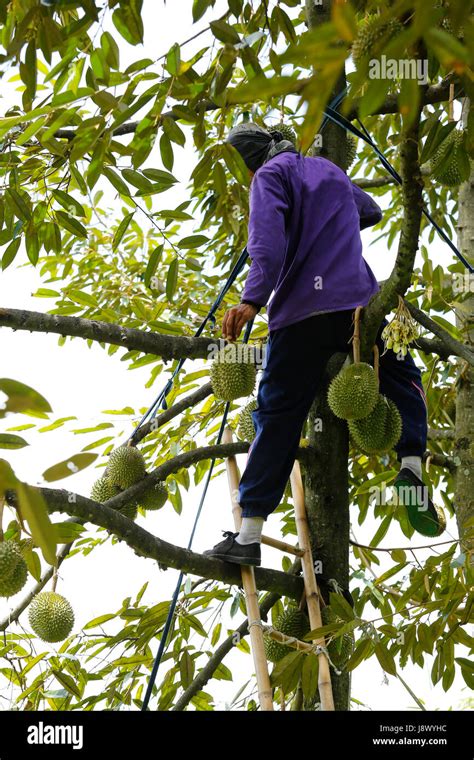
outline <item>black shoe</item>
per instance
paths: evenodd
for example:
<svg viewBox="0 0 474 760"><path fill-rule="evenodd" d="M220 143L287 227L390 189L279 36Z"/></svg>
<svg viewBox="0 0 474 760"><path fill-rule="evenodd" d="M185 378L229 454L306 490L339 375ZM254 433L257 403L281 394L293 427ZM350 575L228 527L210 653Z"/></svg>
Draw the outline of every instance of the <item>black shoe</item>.
<svg viewBox="0 0 474 760"><path fill-rule="evenodd" d="M432 537L438 536L444 531L446 524L443 510L435 505L430 498L428 486L423 483L411 469L402 467L394 482L394 489L397 501L407 509L408 518L413 528L422 535Z"/></svg>
<svg viewBox="0 0 474 760"><path fill-rule="evenodd" d="M204 556L220 559L229 562L244 565L260 566L261 562L261 550L260 543L257 542L245 545L240 544L234 539L239 535L230 531L223 531L223 534L226 538L211 549L203 552Z"/></svg>

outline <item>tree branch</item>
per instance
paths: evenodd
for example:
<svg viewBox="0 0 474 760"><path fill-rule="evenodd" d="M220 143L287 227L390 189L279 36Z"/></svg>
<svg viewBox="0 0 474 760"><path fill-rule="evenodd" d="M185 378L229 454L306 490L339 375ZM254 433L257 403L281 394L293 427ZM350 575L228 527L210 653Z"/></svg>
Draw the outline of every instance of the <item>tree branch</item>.
<svg viewBox="0 0 474 760"><path fill-rule="evenodd" d="M210 338L201 338L173 336L127 328L110 323L76 317L52 315L32 311L0 308L0 327L9 327L15 330L23 330L33 332L55 333L64 336L78 337L120 346L125 348L159 356L165 360L188 358L209 358L210 346L222 346L222 340Z"/></svg>
<svg viewBox="0 0 474 760"><path fill-rule="evenodd" d="M453 440L455 436L455 432L453 428L441 429L435 429L430 427L428 430L428 437L432 440Z"/></svg>
<svg viewBox="0 0 474 760"><path fill-rule="evenodd" d="M414 319L420 324L435 335L445 346L449 353L460 357L464 359L470 364L474 366L474 352L466 345L452 337L448 331L437 323L421 310L405 299L404 302ZM416 340L415 345L420 341Z"/></svg>
<svg viewBox="0 0 474 760"><path fill-rule="evenodd" d="M230 584L241 586L242 582L239 566L213 559L167 542L155 536L119 512L104 504L100 504L80 495L63 490L41 488L40 491L50 512L58 512L65 513L104 528L122 540L139 555L153 559L161 564L181 570L186 573L220 581ZM284 572L263 568L254 568L258 588L271 591L295 599L299 599L303 590L303 581Z"/></svg>
<svg viewBox="0 0 474 760"><path fill-rule="evenodd" d="M450 76L437 85L429 86L425 91L422 97L422 105L434 104L448 100L450 85L456 78ZM389 95L381 106L370 115L399 113L398 92ZM112 136L117 137L135 133L140 121L133 121L122 124L112 131ZM58 139L72 140L76 133L73 129L64 128L56 131L54 136ZM181 118L173 108L160 116L155 123L158 129L165 117L171 118L177 121ZM200 102L199 106L206 112L220 109L222 107L207 99ZM311 78L305 79L295 79L295 92L299 92L306 85L311 82ZM357 101L354 107L346 117L350 122L358 116L358 106ZM461 97L463 91L459 91L455 97Z"/></svg>
<svg viewBox="0 0 474 760"><path fill-rule="evenodd" d="M193 406L212 394L212 388L211 383L207 383L182 399L153 419L136 430L132 437L133 442L136 443L140 441L148 435L156 430L187 409Z"/></svg>

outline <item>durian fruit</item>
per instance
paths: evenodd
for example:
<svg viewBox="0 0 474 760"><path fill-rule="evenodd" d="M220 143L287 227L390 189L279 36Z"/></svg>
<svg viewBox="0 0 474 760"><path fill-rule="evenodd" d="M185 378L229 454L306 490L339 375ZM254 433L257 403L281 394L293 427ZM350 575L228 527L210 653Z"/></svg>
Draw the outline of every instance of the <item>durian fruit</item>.
<svg viewBox="0 0 474 760"><path fill-rule="evenodd" d="M0 582L12 576L17 566L22 561L22 556L17 542L11 539L0 542Z"/></svg>
<svg viewBox="0 0 474 760"><path fill-rule="evenodd" d="M138 514L138 506L136 502L129 502L119 509L117 511L132 520L135 520Z"/></svg>
<svg viewBox="0 0 474 760"><path fill-rule="evenodd" d="M293 143L295 146L297 141L297 136L295 130L289 125L281 122L271 129L279 130L279 132L283 135L283 139L287 140Z"/></svg>
<svg viewBox="0 0 474 760"><path fill-rule="evenodd" d="M34 632L44 641L50 643L56 643L65 639L70 633L74 624L74 612L68 600L61 595L54 592L42 592L35 596L29 607L29 622Z"/></svg>
<svg viewBox="0 0 474 760"><path fill-rule="evenodd" d="M391 19L382 22L376 14L369 15L361 24L359 31L352 45L352 57L357 68L359 68L364 61L371 58L377 58L380 51L384 44L388 44L392 38L398 35L403 29L402 23L396 19Z"/></svg>
<svg viewBox="0 0 474 760"><path fill-rule="evenodd" d="M95 481L91 490L91 499L101 504L119 494L121 489L113 485L108 478L104 476Z"/></svg>
<svg viewBox="0 0 474 760"><path fill-rule="evenodd" d="M109 481L115 486L122 490L125 490L146 476L146 467L144 458L140 451L135 447L123 445L114 450L110 455L105 474Z"/></svg>
<svg viewBox="0 0 474 760"><path fill-rule="evenodd" d="M213 392L216 398L227 401L231 401L241 397L250 395L254 389L256 381L256 369L253 354L250 347L245 344L228 344L219 351L211 366L210 377Z"/></svg>
<svg viewBox="0 0 474 760"><path fill-rule="evenodd" d="M346 137L346 150L345 167L347 171L352 165L357 155L357 151L358 139L353 135L347 132Z"/></svg>
<svg viewBox="0 0 474 760"><path fill-rule="evenodd" d="M463 168L464 162L464 132L461 130L453 129L445 140L441 144L436 151L431 160L431 164L432 176L441 184L448 187L460 185L464 178ZM449 150L449 157L446 163L442 164Z"/></svg>
<svg viewBox="0 0 474 760"><path fill-rule="evenodd" d="M95 501L102 503L122 492L120 488L112 483L107 476L104 476L96 481L95 482L91 490L91 498ZM137 517L137 502L131 502L118 510L123 514L133 520Z"/></svg>
<svg viewBox="0 0 474 760"><path fill-rule="evenodd" d="M10 597L17 593L23 588L26 583L28 574L26 562L20 556L20 561L16 563L15 567L12 573L6 576L0 576L0 597Z"/></svg>
<svg viewBox="0 0 474 760"><path fill-rule="evenodd" d="M346 420L363 418L370 414L377 402L379 394L377 377L372 366L363 362L356 362L343 368L331 382L328 392L328 402L331 409L336 416Z"/></svg>
<svg viewBox="0 0 474 760"><path fill-rule="evenodd" d="M330 641L327 647L330 660L336 669L341 670L347 662L351 656L354 648L354 636L346 632L344 635ZM336 623L344 622L334 612L330 606L321 607L321 617L324 626Z"/></svg>
<svg viewBox="0 0 474 760"><path fill-rule="evenodd" d="M302 640L305 635L309 632L310 628L307 616L295 606L291 605L277 617L274 627L282 633ZM280 643L265 635L264 643L267 660L273 663L276 663L289 653L295 650L288 646Z"/></svg>
<svg viewBox="0 0 474 760"><path fill-rule="evenodd" d="M354 442L363 453L370 454L382 454L391 450L400 438L402 430L402 421L400 413L395 403L381 394L379 394L378 400L373 410L367 417L349 421L349 430Z"/></svg>
<svg viewBox="0 0 474 760"><path fill-rule="evenodd" d="M252 417L252 413L257 407L257 401L253 398L243 409L240 414L238 420L237 435L244 441L251 442L254 440L256 433L254 423Z"/></svg>
<svg viewBox="0 0 474 760"><path fill-rule="evenodd" d="M156 483L142 495L138 497L139 506L148 511L158 510L163 507L167 500L168 496L168 490L163 482Z"/></svg>

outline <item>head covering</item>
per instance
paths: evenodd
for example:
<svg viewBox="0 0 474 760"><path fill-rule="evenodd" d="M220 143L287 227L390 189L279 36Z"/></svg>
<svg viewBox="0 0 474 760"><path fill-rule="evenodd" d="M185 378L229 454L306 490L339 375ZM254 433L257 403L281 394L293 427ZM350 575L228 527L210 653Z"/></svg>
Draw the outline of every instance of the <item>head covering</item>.
<svg viewBox="0 0 474 760"><path fill-rule="evenodd" d="M249 169L254 172L271 158L281 152L298 152L292 142L285 139L281 132L277 130L267 130L252 122L243 122L234 127L229 133L226 141L238 150Z"/></svg>

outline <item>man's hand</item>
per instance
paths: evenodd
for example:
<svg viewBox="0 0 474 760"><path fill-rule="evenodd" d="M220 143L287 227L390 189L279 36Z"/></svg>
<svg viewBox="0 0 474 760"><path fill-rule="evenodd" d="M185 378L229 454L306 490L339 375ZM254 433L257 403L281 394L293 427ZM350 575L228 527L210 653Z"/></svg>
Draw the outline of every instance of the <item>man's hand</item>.
<svg viewBox="0 0 474 760"><path fill-rule="evenodd" d="M249 304L241 304L230 309L226 313L223 320L222 331L223 337L228 340L235 341L239 336L245 324L255 318L255 317L259 309Z"/></svg>

